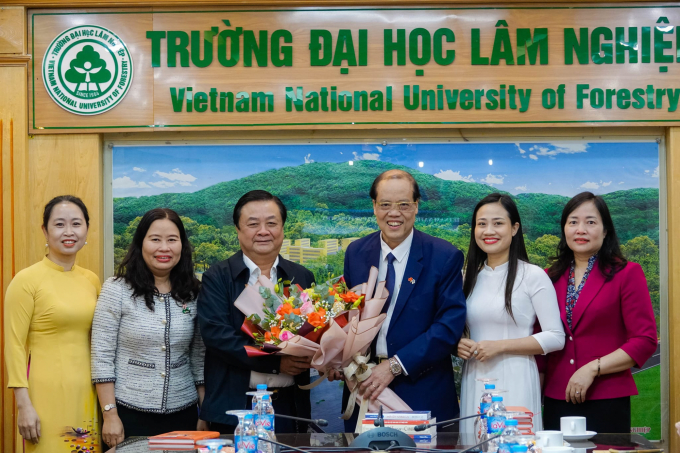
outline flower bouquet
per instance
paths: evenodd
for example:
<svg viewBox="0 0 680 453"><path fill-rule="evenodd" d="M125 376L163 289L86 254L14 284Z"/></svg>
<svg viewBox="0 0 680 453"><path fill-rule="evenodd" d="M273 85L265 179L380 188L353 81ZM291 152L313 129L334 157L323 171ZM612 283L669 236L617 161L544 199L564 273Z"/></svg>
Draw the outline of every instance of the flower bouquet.
<svg viewBox="0 0 680 453"><path fill-rule="evenodd" d="M333 319L342 326L348 323L351 310L358 310L365 298L348 289L343 278L339 277L306 289L281 280L275 285L260 281L259 294L263 301L262 313L255 312L246 317L254 328L251 335L259 346L272 345L277 347L299 335L317 344Z"/></svg>
<svg viewBox="0 0 680 453"><path fill-rule="evenodd" d="M366 355L371 343L378 333L386 317L381 311L389 293L385 288L385 281L377 283L378 269L372 266L368 282L349 289L342 278L333 279L323 284L304 289L297 285L279 281L276 285L262 275L254 285L248 285L235 301L235 305L246 317L241 330L253 338L257 346L245 346L247 354L252 357L277 353L301 357L312 357L311 365L320 372L320 379L303 388L309 389L321 383L330 369L340 369L344 371L346 383L351 393L350 400L343 418L348 419L352 414L355 402L360 405L359 424L368 409L376 411L381 404L386 411L411 410L390 388L385 389L378 398L376 404L364 401L358 393L359 384L370 376L374 364L369 363L370 355Z"/></svg>

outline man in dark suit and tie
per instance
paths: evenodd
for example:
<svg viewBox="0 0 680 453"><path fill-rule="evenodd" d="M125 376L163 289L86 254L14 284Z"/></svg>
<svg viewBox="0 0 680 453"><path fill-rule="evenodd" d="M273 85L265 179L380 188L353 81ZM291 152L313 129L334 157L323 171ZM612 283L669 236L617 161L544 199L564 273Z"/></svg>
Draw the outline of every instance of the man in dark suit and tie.
<svg viewBox="0 0 680 453"><path fill-rule="evenodd" d="M349 287L366 282L371 265L379 269L379 281L385 280L390 296L384 309L387 317L372 347L372 360L377 363L368 379L361 384L360 390L365 398L375 399L388 386L414 410L428 410L440 421L457 417L459 413L451 355L464 330L466 315L466 307L462 287L463 254L448 242L420 232L414 228L420 195L418 184L410 173L399 170L391 170L383 173L376 178L370 190L374 211L380 230L350 244L345 255L344 277ZM356 424L356 409L353 419L345 422L345 429L352 432ZM343 407L347 404L348 391L343 397Z"/></svg>
<svg viewBox="0 0 680 453"><path fill-rule="evenodd" d="M241 329L245 316L233 304L247 284L253 285L262 274L275 283L279 280L292 281L307 289L314 281L313 273L301 266L279 256L284 236L283 230L287 211L280 199L265 191L257 190L244 194L235 205L233 219L236 226L241 250L228 259L213 266L203 275L202 286L198 299L198 317L201 334L206 347L205 364L205 396L200 413L200 418L209 422L212 430L231 435L237 423L236 417L224 413L228 410L251 408L251 398L246 396L246 392L256 389L257 384L268 384L268 391L274 391L272 401L276 414L311 418L310 392L297 386L310 383L310 358L274 355L252 358L247 356L244 346L255 344ZM275 424L276 432L306 432L306 424L278 417Z"/></svg>

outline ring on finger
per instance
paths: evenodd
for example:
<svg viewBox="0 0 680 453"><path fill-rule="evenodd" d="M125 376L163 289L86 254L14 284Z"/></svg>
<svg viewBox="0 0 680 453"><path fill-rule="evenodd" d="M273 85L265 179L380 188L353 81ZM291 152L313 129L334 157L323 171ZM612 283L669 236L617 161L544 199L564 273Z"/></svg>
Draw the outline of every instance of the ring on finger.
<svg viewBox="0 0 680 453"><path fill-rule="evenodd" d="M477 354L478 356L478 350L475 350L473 354L476 356Z"/></svg>
<svg viewBox="0 0 680 453"><path fill-rule="evenodd" d="M577 391L574 393L579 394L580 394L580 391Z"/></svg>
<svg viewBox="0 0 680 453"><path fill-rule="evenodd" d="M376 388L378 387L374 384L376 383L371 383L371 387L375 389Z"/></svg>

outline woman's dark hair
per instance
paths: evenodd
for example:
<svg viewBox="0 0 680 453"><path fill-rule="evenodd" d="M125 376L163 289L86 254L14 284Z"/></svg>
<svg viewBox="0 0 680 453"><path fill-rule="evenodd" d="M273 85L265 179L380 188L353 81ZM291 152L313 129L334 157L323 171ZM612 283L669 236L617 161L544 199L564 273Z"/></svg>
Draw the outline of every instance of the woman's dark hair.
<svg viewBox="0 0 680 453"><path fill-rule="evenodd" d="M178 227L182 248L180 260L170 272L171 296L176 300L182 302L189 302L197 297L201 285L194 273L194 267L192 259L192 248L179 215L173 210L166 208L157 208L146 212L140 221L126 255L117 270L116 277L125 281L133 290L133 297L143 297L148 308L153 311L154 307L153 295L160 293L155 286L154 276L144 260L142 253L143 242L152 223L158 220L167 219L173 222Z"/></svg>
<svg viewBox="0 0 680 453"><path fill-rule="evenodd" d="M482 206L493 203L500 203L507 212L512 226L519 223L519 229L512 238L509 251L509 259L505 293L505 309L514 321L512 310L511 298L518 267L518 260L529 262L524 240L520 216L516 204L508 194L492 193L483 198L474 208L472 219L470 243L465 265L465 276L463 290L466 298L470 296L473 292L478 274L482 269L488 254L480 248L475 239L475 231L478 211Z"/></svg>
<svg viewBox="0 0 680 453"><path fill-rule="evenodd" d="M607 281L611 280L615 274L624 268L627 262L620 249L619 241L615 229L607 204L601 196L597 196L590 192L582 192L568 201L563 210L561 218L561 237L557 249L557 256L551 258L551 265L548 270L548 275L554 283L569 269L574 258L574 254L567 244L564 230L570 214L584 203L593 202L602 219L605 236L601 247L598 253L598 267Z"/></svg>
<svg viewBox="0 0 680 453"><path fill-rule="evenodd" d="M87 208L81 199L75 196L71 195L64 195L55 197L48 202L44 207L43 220L43 227L47 229L50 217L53 209L57 204L62 203L72 203L79 207L83 214L86 225L89 229L89 214Z"/></svg>
<svg viewBox="0 0 680 453"><path fill-rule="evenodd" d="M273 194L263 190L252 190L243 195L237 202L234 208L233 215L233 222L237 229L239 228L239 223L242 209L247 203L263 201L274 201L277 205L279 209L283 224L285 224L287 217L287 209L281 200Z"/></svg>

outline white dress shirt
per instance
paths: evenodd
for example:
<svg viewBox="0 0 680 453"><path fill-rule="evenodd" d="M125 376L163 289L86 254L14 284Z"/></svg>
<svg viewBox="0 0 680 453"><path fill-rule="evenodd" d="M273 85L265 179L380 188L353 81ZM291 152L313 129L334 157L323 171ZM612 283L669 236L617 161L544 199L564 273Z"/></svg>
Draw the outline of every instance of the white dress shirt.
<svg viewBox="0 0 680 453"><path fill-rule="evenodd" d="M395 274L395 279L393 292L391 296L389 308L386 314L386 318L379 332L376 345L376 354L380 357L388 357L388 349L386 340L392 316L400 290L409 256L414 234L412 229L408 237L393 250L383 241L382 234L380 236L381 248L378 281L382 281L386 279L388 263L387 257L391 252L395 259L393 263ZM401 366L404 374L408 374L398 357L395 355Z"/></svg>
<svg viewBox="0 0 680 453"><path fill-rule="evenodd" d="M252 389L256 389L258 384L266 384L270 388L277 388L286 387L294 385L294 380L293 376L284 373L276 374L260 373L255 371L251 371L249 387ZM243 259L250 272L250 275L248 283L250 285L254 285L262 274L261 269L250 259L243 253ZM279 262L279 258L277 257L270 271L270 279L275 285L277 282L277 266Z"/></svg>

